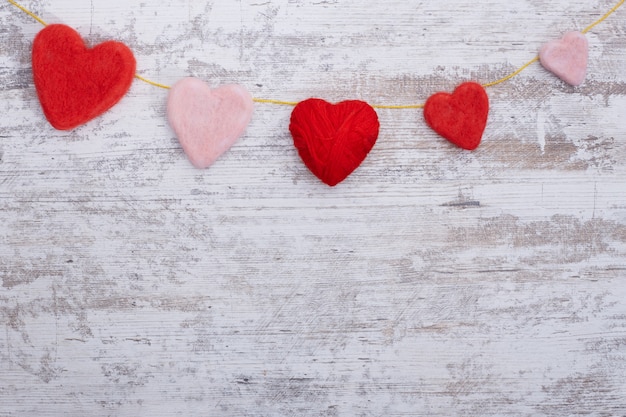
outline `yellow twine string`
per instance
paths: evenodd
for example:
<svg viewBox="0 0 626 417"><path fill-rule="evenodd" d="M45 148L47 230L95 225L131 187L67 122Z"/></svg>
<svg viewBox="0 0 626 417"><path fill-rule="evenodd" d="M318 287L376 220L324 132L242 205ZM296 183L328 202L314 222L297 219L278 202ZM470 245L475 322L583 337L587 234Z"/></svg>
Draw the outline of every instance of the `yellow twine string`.
<svg viewBox="0 0 626 417"><path fill-rule="evenodd" d="M425 104L412 104L410 105L371 105L371 107L379 109L421 109L425 107Z"/></svg>
<svg viewBox="0 0 626 417"><path fill-rule="evenodd" d="M486 88L497 85L505 82L513 78L519 74L523 71L528 67L533 64L539 60L539 56L535 56L532 60L529 61L518 69L512 73L498 80L489 83L483 84L481 85Z"/></svg>
<svg viewBox="0 0 626 417"><path fill-rule="evenodd" d="M299 103L297 102L287 101L275 100L271 99L253 98L253 101L259 103L273 104L278 105L295 106Z"/></svg>
<svg viewBox="0 0 626 417"><path fill-rule="evenodd" d="M596 26L603 22L616 11L619 7L623 5L626 0L620 0L615 6L606 13L599 19L594 22L581 31L581 33L585 34L587 33Z"/></svg>
<svg viewBox="0 0 626 417"><path fill-rule="evenodd" d="M511 74L492 82L481 84L485 88L494 86L505 82L517 76L531 65L539 61L539 56L536 56ZM603 22L622 6L626 0L621 0L600 18L582 30L581 33L586 34L595 27ZM424 108L425 104L411 104L409 105L370 105L374 108L383 109L419 109ZM291 106L295 106L299 103L297 102L258 98L253 98L253 102L269 104ZM46 22L38 16L23 6L12 0L6 0L10 3L37 21L44 26L48 26ZM170 89L171 87L167 85L158 83L150 80L135 73L136 78L153 86L165 89Z"/></svg>
<svg viewBox="0 0 626 417"><path fill-rule="evenodd" d="M150 80L139 75L140 74L135 74L135 78L154 86L165 89L170 89L171 87L167 85L158 83Z"/></svg>
<svg viewBox="0 0 626 417"><path fill-rule="evenodd" d="M37 21L44 26L47 26L47 23L39 17L33 13L13 0L8 0L8 2L15 6L22 11Z"/></svg>

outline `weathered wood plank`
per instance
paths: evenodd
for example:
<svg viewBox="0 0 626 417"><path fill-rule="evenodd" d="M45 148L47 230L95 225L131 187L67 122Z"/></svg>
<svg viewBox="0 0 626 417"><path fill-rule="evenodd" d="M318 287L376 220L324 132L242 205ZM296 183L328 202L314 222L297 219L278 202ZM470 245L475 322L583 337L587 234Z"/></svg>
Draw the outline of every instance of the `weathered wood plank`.
<svg viewBox="0 0 626 417"><path fill-rule="evenodd" d="M409 416L626 415L626 121L626 54L623 9L590 33L590 67L588 81L579 88L566 87L536 64L508 83L489 89L492 107L483 145L473 153L457 150L429 130L416 110L380 110L381 136L365 163L338 188L326 188L302 166L287 130L290 108L258 104L247 134L209 170L199 171L189 165L165 119L165 92L137 81L120 104L103 116L71 132L54 131L43 118L32 83L29 48L40 26L8 4L0 8L0 201L0 416L94 415ZM296 100L317 96L335 101L354 97L379 104L413 104L469 78L484 82L500 78L532 57L543 42L588 25L613 5L611 1L403 1L205 1L137 3L96 0L80 3L62 0L24 2L49 22L64 22L78 29L92 44L112 38L126 42L136 53L140 74L169 85L184 76L197 76L214 85L240 82L257 97Z"/></svg>

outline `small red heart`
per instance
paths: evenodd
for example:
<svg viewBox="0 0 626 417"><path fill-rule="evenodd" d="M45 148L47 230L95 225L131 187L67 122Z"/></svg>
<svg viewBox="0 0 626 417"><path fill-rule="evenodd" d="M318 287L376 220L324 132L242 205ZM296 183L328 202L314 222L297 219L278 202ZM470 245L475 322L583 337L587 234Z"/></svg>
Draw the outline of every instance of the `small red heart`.
<svg viewBox="0 0 626 417"><path fill-rule="evenodd" d="M132 52L126 45L113 41L108 41L98 45L91 49L86 46L83 40L75 30L65 25L53 24L40 31L34 40L32 54L32 63L35 86L44 114L52 126L60 130L68 130L85 123L110 109L126 94L134 78L136 62Z"/></svg>
<svg viewBox="0 0 626 417"><path fill-rule="evenodd" d="M290 130L296 147L302 160L312 173L329 186L334 186L349 176L364 160L376 142L380 127L376 111L367 103L355 100L345 101L334 105L321 99L311 98L298 104L293 111L291 117Z"/></svg>
<svg viewBox="0 0 626 417"><path fill-rule="evenodd" d="M425 105L424 114L427 123L434 131L454 144L464 149L473 150L479 146L487 123L489 108L489 99L483 86L473 82L468 82L460 85L452 94L441 92L435 94L428 99Z"/></svg>

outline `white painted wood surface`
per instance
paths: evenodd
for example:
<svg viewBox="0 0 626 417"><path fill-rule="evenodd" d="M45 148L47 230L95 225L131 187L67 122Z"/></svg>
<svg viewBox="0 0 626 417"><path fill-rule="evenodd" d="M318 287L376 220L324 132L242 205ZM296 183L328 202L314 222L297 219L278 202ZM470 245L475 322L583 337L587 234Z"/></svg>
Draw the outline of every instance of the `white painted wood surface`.
<svg viewBox="0 0 626 417"><path fill-rule="evenodd" d="M43 118L32 83L29 50L40 25L7 3L0 5L0 389L0 416L572 416L625 416L626 407L626 8L590 32L590 76L581 88L566 87L536 64L512 81L487 90L493 106L482 146L473 153L453 148L426 127L420 110L380 110L380 140L364 164L336 189L321 184L300 162L287 130L290 108L258 104L247 134L209 170L199 172L188 163L164 117L166 92L137 81L120 104L102 117L68 133L53 130ZM158 2L35 0L24 3L47 21L71 24L92 43L117 38L135 50L141 75L168 84L191 74L212 84L241 83L257 97L296 100L317 96L333 101L356 98L379 104L410 104L469 79L485 82L499 78L534 56L542 43L591 23L615 3L607 0L372 1L368 0L170 1Z"/></svg>

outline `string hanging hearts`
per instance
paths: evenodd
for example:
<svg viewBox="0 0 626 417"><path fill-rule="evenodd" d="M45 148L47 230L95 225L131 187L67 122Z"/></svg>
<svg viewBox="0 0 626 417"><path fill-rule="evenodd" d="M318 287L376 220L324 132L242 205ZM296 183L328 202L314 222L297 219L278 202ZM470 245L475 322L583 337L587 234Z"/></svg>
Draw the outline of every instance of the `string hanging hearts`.
<svg viewBox="0 0 626 417"><path fill-rule="evenodd" d="M354 100L342 102L334 105L320 99L312 98L299 103L292 112L290 128L294 143L302 160L312 173L329 186L334 186L341 182L360 166L376 143L380 127L376 110L366 102ZM480 84L469 82L461 85L451 94L441 92L430 97L424 107L424 114L427 122L432 129L455 145L468 150L475 150L480 143L487 121L489 102L485 89Z"/></svg>
<svg viewBox="0 0 626 417"><path fill-rule="evenodd" d="M131 86L135 74L136 62L134 56L130 49L122 43L114 41L108 41L89 49L79 34L69 26L58 24L46 26L34 39L32 54L32 65L35 87L45 116L52 126L60 130L69 130L87 122L107 111L121 100Z"/></svg>
<svg viewBox="0 0 626 417"><path fill-rule="evenodd" d="M584 35L614 13L626 0L620 0L607 13L580 32L569 32L561 39L546 43L537 56L512 73L496 81L482 85L471 82L462 84L452 93L439 92L430 97L424 105L370 105L362 101L345 101L334 105L320 99L310 99L300 103L254 98L241 86L231 85L212 90L200 80L184 79L172 87L168 99L168 119L191 163L198 168L207 168L243 134L252 116L253 102L295 106L289 128L300 157L309 169L326 184L335 186L349 176L362 163L376 143L380 127L375 108L394 109L424 109L425 122L437 133L462 149L473 150L479 146L487 123L489 108L489 99L484 88L497 85L513 78L537 61L564 81L575 86L580 85L586 76L588 59L588 42ZM74 128L102 114L115 105L128 91L135 77L160 88L171 88L136 75L136 61L130 49L120 42L111 41L89 48L77 32L65 25L48 25L40 18L13 0L6 0L47 27L36 36L33 46L32 63L35 86L44 114L53 127L64 130Z"/></svg>
<svg viewBox="0 0 626 417"><path fill-rule="evenodd" d="M34 39L32 55L33 76L39 100L46 118L53 127L60 130L71 130L101 115L118 103L127 93L135 76L136 62L132 51L121 42L107 41L89 49L79 34L72 27L54 23L43 28ZM187 78L175 84L168 97L168 119L191 163L198 168L207 168L243 134L252 117L253 105L252 97L242 86L230 85L213 90L200 80Z"/></svg>

